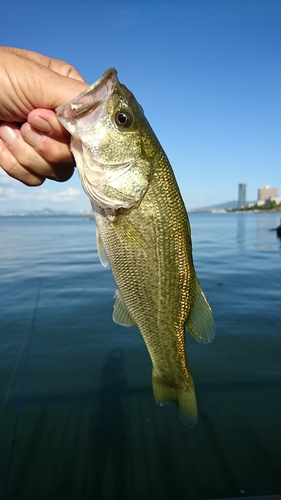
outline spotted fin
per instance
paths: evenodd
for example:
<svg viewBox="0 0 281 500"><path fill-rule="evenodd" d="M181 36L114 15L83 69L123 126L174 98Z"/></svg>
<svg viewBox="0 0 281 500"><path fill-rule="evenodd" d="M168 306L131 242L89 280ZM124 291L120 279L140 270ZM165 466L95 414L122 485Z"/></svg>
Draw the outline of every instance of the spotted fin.
<svg viewBox="0 0 281 500"><path fill-rule="evenodd" d="M128 326L126 327L132 326L135 324L121 298L119 291L117 290L115 293L115 301L113 311L113 321L118 324L124 326Z"/></svg>
<svg viewBox="0 0 281 500"><path fill-rule="evenodd" d="M195 296L193 305L189 316L185 324L186 329L187 329L197 342L205 344L210 343L213 339L215 335L215 326L212 311L210 306L201 288L199 281L196 276L195 281Z"/></svg>
<svg viewBox="0 0 281 500"><path fill-rule="evenodd" d="M99 257L101 264L105 267L107 267L108 263L108 259L102 242L99 231L98 226L96 228L96 241L97 249Z"/></svg>
<svg viewBox="0 0 281 500"><path fill-rule="evenodd" d="M162 406L169 403L174 402L176 403L179 415L182 422L188 424L192 429L196 425L198 416L197 411L197 404L193 380L191 376L189 375L187 387L182 388L176 387L163 380L161 377L156 374L155 369L153 369L152 384L154 396L156 403Z"/></svg>

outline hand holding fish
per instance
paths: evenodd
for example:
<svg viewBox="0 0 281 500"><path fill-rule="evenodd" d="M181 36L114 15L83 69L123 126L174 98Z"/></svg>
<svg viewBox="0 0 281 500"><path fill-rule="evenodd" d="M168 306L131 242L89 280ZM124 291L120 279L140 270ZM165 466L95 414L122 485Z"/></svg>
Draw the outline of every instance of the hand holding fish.
<svg viewBox="0 0 281 500"><path fill-rule="evenodd" d="M34 52L25 50L5 47L0 47L0 83L1 87L0 106L0 165L9 175L28 185L33 186L41 185L47 178L59 181L65 181L71 177L75 164L69 148L70 135L58 121L55 114L52 110L72 98L87 87L82 77L76 69L66 62L50 58Z"/></svg>

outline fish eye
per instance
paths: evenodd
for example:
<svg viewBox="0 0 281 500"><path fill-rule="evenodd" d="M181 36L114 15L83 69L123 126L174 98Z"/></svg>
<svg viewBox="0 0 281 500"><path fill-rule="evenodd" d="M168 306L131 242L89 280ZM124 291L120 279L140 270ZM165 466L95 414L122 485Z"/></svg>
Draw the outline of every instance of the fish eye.
<svg viewBox="0 0 281 500"><path fill-rule="evenodd" d="M131 115L126 111L123 111L121 110L117 112L115 116L115 121L118 127L127 128L131 125L133 120Z"/></svg>

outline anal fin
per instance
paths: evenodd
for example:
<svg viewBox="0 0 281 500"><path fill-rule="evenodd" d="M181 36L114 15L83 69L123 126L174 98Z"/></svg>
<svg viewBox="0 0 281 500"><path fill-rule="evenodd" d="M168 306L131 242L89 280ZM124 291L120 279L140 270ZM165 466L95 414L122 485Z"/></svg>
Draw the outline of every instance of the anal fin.
<svg viewBox="0 0 281 500"><path fill-rule="evenodd" d="M197 342L204 343L202 344L210 343L213 339L215 335L215 326L212 311L210 306L201 288L198 278L196 276L195 281L195 291L194 302L192 306L190 314L185 324L186 329L187 329Z"/></svg>

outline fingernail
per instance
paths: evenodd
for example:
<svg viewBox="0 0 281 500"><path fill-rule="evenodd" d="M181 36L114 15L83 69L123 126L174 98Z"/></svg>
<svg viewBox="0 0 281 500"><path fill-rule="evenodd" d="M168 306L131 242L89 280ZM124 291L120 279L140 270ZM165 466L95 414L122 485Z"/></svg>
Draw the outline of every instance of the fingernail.
<svg viewBox="0 0 281 500"><path fill-rule="evenodd" d="M38 147L40 144L42 140L42 136L41 133L37 132L30 128L31 129L26 130L23 137L24 137L24 140L33 147Z"/></svg>
<svg viewBox="0 0 281 500"><path fill-rule="evenodd" d="M2 125L0 129L0 136L7 146L11 146L17 137L17 135L16 131L8 126L4 125Z"/></svg>
<svg viewBox="0 0 281 500"><path fill-rule="evenodd" d="M52 132L52 128L50 124L44 119L40 116L34 116L33 119L33 126L35 126L38 130L47 134L51 132Z"/></svg>

